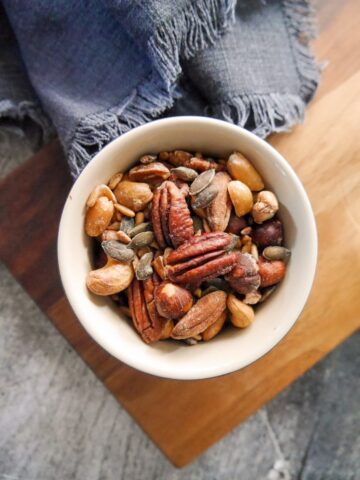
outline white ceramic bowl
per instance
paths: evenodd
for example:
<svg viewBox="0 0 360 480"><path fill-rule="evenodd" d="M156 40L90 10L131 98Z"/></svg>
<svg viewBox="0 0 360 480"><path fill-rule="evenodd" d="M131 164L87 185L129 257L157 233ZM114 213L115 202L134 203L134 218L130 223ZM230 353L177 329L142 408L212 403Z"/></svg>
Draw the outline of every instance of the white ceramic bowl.
<svg viewBox="0 0 360 480"><path fill-rule="evenodd" d="M103 149L89 164L80 175L70 192L62 214L58 240L58 256L61 277L66 294L78 318L89 334L105 349L118 359L137 369L159 376L178 379L200 379L226 374L244 367L258 359L274 347L286 334L294 324L304 306L310 291L315 273L317 253L317 238L315 221L309 200L301 183L292 169L282 156L267 143L245 130L222 121L200 117L179 117L158 120L134 129L115 140ZM198 151L225 158L236 149L249 158L265 180L266 187L275 191L280 203L280 216L284 224L286 246L290 248L292 253L285 278L271 298L257 309L254 323L246 329L229 329L208 343L202 343L189 347L180 342L164 341L151 346L144 344L128 320L119 317L110 299L91 295L85 285L85 278L91 268L89 242L84 232L85 203L89 194L98 183L106 183L115 172L127 170L145 153L175 149Z"/></svg>

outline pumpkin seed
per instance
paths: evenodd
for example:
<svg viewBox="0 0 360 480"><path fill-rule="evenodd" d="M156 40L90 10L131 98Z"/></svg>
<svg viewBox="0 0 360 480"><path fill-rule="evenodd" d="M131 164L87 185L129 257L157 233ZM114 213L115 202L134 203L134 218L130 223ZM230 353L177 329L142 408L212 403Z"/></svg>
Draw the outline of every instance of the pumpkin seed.
<svg viewBox="0 0 360 480"><path fill-rule="evenodd" d="M150 230L150 222L144 222L140 224L131 229L128 234L131 239L139 233L141 233Z"/></svg>
<svg viewBox="0 0 360 480"><path fill-rule="evenodd" d="M268 260L286 260L290 257L291 253L292 252L288 249L284 247L278 246L268 246L270 247L266 247L263 251L263 256Z"/></svg>
<svg viewBox="0 0 360 480"><path fill-rule="evenodd" d="M193 181L198 177L198 173L194 170L190 168L184 167L179 167L171 169L171 173L174 173L176 177L184 181Z"/></svg>
<svg viewBox="0 0 360 480"><path fill-rule="evenodd" d="M128 236L129 231L134 228L135 222L134 218L128 217L124 217L121 222L120 226L120 230L127 234Z"/></svg>
<svg viewBox="0 0 360 480"><path fill-rule="evenodd" d="M137 248L143 247L149 245L153 242L154 238L154 236L153 232L149 231L147 232L143 232L139 233L132 238L132 240L128 246L130 248L136 249Z"/></svg>
<svg viewBox="0 0 360 480"><path fill-rule="evenodd" d="M151 265L151 263L153 259L153 253L149 252L150 253L145 253L141 258L137 266L135 271L136 277L139 280L144 280L150 277L153 273L153 269Z"/></svg>
<svg viewBox="0 0 360 480"><path fill-rule="evenodd" d="M192 338L186 338L188 339L184 339L184 343L185 343L190 346L196 345L198 343L196 339Z"/></svg>
<svg viewBox="0 0 360 480"><path fill-rule="evenodd" d="M134 258L134 254L133 250L127 248L127 246L115 240L111 240L107 241L102 241L101 245L105 253L112 258L116 260L126 262L130 262Z"/></svg>
<svg viewBox="0 0 360 480"><path fill-rule="evenodd" d="M193 209L201 208L205 208L209 206L214 200L220 191L215 187L209 186L209 187L203 190L198 194L197 195L195 200L192 205Z"/></svg>
<svg viewBox="0 0 360 480"><path fill-rule="evenodd" d="M157 159L157 156L155 155L145 155L140 158L140 163L145 164L149 164L153 162Z"/></svg>
<svg viewBox="0 0 360 480"><path fill-rule="evenodd" d="M215 175L215 169L210 169L200 174L192 183L190 187L190 194L193 195L197 195L207 187L209 186L213 179Z"/></svg>
<svg viewBox="0 0 360 480"><path fill-rule="evenodd" d="M276 285L267 288L262 291L262 295L258 303L262 303L266 301L273 293L276 289L277 286Z"/></svg>

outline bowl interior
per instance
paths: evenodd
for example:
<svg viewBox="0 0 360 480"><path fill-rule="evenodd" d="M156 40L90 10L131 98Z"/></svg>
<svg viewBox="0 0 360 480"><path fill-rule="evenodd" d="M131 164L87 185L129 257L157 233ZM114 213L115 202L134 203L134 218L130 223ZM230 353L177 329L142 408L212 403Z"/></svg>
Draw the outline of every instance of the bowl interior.
<svg viewBox="0 0 360 480"><path fill-rule="evenodd" d="M84 170L73 187L66 202L60 225L58 249L60 271L65 291L77 316L90 335L104 348L117 358L134 367L146 372L165 377L183 379L204 378L228 373L243 367L256 360L272 348L288 332L302 310L310 290L315 271L317 247L315 224L310 204L301 183L287 162L269 145L243 129L220 121L197 117L181 117L156 121L133 130L114 141L101 151ZM198 151L225 158L236 149L249 158L264 178L266 187L276 192L280 205L280 216L284 224L286 246L293 251L285 279L268 301L257 308L255 322L245 330L230 328L210 342L189 347L179 342L165 341L148 347L141 341L128 319L121 318L111 300L90 294L85 285L86 274L91 270L89 243L83 228L86 200L92 189L99 183L106 183L111 175L118 171L126 171L142 154L175 149Z"/></svg>

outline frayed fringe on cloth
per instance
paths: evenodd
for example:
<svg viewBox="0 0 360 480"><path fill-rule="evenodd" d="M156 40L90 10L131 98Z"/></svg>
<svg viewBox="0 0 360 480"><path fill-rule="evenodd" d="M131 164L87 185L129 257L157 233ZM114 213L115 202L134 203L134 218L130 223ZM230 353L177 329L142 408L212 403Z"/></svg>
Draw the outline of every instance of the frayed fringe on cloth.
<svg viewBox="0 0 360 480"><path fill-rule="evenodd" d="M172 105L179 96L175 83L181 71L180 58L190 58L200 50L210 46L234 23L236 0L198 0L190 5L188 9L166 23L160 25L149 42L150 53L156 66L157 70L150 79L143 83L125 104L107 111L91 115L82 120L76 129L74 136L67 147L70 166L72 175L76 178L94 155L113 139L133 128L156 118Z"/></svg>
<svg viewBox="0 0 360 480"><path fill-rule="evenodd" d="M236 0L199 0L177 17L159 27L149 42L149 49L157 69L152 78L139 87L125 104L120 107L86 117L78 126L71 142L67 147L72 173L75 179L94 155L113 139L131 129L157 117L173 104L175 99L179 96L175 83L181 71L180 58L189 59L200 50L212 45L235 22L235 12ZM267 94L245 94L230 98L218 104L207 107L206 114L246 127L262 138L273 132L286 131L295 124L303 120L306 103L312 98L319 80L320 69L309 49L309 41L315 34L312 9L306 0L283 0L283 11L301 84L299 95L273 93Z"/></svg>
<svg viewBox="0 0 360 480"><path fill-rule="evenodd" d="M286 25L288 30L295 62L297 67L300 80L300 88L299 95L273 93L269 94L245 94L230 98L218 104L208 106L206 110L207 114L247 128L263 139L273 132L288 131L294 125L303 121L306 105L311 99L315 92L319 81L320 73L320 68L309 48L309 40L315 37L316 33L314 22L314 13L312 8L306 0L284 0L283 9Z"/></svg>

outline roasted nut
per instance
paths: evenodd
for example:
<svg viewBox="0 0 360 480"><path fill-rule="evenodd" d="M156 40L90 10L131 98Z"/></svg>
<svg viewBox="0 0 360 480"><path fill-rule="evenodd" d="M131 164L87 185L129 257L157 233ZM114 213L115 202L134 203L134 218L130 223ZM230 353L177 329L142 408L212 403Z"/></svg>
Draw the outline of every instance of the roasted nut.
<svg viewBox="0 0 360 480"><path fill-rule="evenodd" d="M116 203L114 204L114 208L122 214L126 216L127 217L135 217L135 212L132 210L128 208L123 205Z"/></svg>
<svg viewBox="0 0 360 480"><path fill-rule="evenodd" d="M162 340L170 338L171 336L172 331L174 327L174 323L173 320L167 320L163 327L162 333L160 339Z"/></svg>
<svg viewBox="0 0 360 480"><path fill-rule="evenodd" d="M139 281L135 277L128 290L128 300L134 326L146 343L153 343L166 335L169 329L168 320L160 316L156 309L154 297L154 291L159 282L155 274L153 276L143 281Z"/></svg>
<svg viewBox="0 0 360 480"><path fill-rule="evenodd" d="M172 338L179 339L184 339L192 337L204 331L217 320L226 307L226 292L218 291L209 294L199 299L180 321L176 324L172 332Z"/></svg>
<svg viewBox="0 0 360 480"><path fill-rule="evenodd" d="M252 305L256 304L260 301L262 296L260 292L256 290L252 291L251 291L245 295L245 297L243 301L246 304Z"/></svg>
<svg viewBox="0 0 360 480"><path fill-rule="evenodd" d="M132 182L132 181L125 180L118 184L114 191L116 197L119 203L123 205L136 212L143 210L146 205L152 200L153 195L149 186L147 183Z"/></svg>
<svg viewBox="0 0 360 480"><path fill-rule="evenodd" d="M109 225L111 221L114 211L114 203L106 197L103 196L96 199L94 205L87 210L85 218L85 230L87 235L91 237L96 237L102 234Z"/></svg>
<svg viewBox="0 0 360 480"><path fill-rule="evenodd" d="M238 255L238 260L237 264L230 273L225 276L225 278L229 283L233 289L237 292L245 295L258 289L260 285L260 276L258 272L259 268L257 263L253 256L248 253L243 253Z"/></svg>
<svg viewBox="0 0 360 480"><path fill-rule="evenodd" d="M190 168L184 167L178 167L171 169L171 173L175 175L178 178L186 182L193 181L198 177L198 173L194 170Z"/></svg>
<svg viewBox="0 0 360 480"><path fill-rule="evenodd" d="M212 232L211 231L210 227L206 219L205 218L202 220L203 228L204 232L208 233Z"/></svg>
<svg viewBox="0 0 360 480"><path fill-rule="evenodd" d="M210 185L215 176L215 172L214 168L209 170L205 171L202 173L196 178L195 179L190 186L190 194L193 195L197 195Z"/></svg>
<svg viewBox="0 0 360 480"><path fill-rule="evenodd" d="M133 260L135 254L132 249L127 248L124 244L114 240L107 241L103 241L101 245L104 251L107 255L115 260L122 262L129 262Z"/></svg>
<svg viewBox="0 0 360 480"><path fill-rule="evenodd" d="M109 200L115 203L116 199L113 193L108 186L104 184L101 184L95 187L95 188L90 195L87 201L87 202L86 206L90 208L94 206L97 200L101 197L105 197Z"/></svg>
<svg viewBox="0 0 360 480"><path fill-rule="evenodd" d="M234 246L234 236L223 232L213 232L209 233L205 233L199 236L194 236L168 255L166 259L166 266L169 278L175 283L186 284L197 287L204 281L224 275L232 270L238 262L239 253L231 250Z"/></svg>
<svg viewBox="0 0 360 480"><path fill-rule="evenodd" d="M170 282L163 282L155 288L154 295L156 307L159 314L165 318L174 319L178 319L185 315L190 309L193 303L193 298L190 292L184 288Z"/></svg>
<svg viewBox="0 0 360 480"><path fill-rule="evenodd" d="M152 276L153 272L152 266L151 265L153 258L153 254L154 253L150 252L149 253L145 253L140 259L140 260L137 265L135 271L135 273L137 280L145 280L151 276Z"/></svg>
<svg viewBox="0 0 360 480"><path fill-rule="evenodd" d="M260 255L259 260L259 272L261 279L261 287L266 287L274 285L280 282L285 276L286 266L284 262L280 260L269 261Z"/></svg>
<svg viewBox="0 0 360 480"><path fill-rule="evenodd" d="M157 156L155 155L145 155L141 157L140 157L139 161L141 162L139 163L146 165L151 163L157 160Z"/></svg>
<svg viewBox="0 0 360 480"><path fill-rule="evenodd" d="M229 294L227 298L227 306L230 312L230 319L232 324L236 327L240 328L244 328L248 326L253 322L254 318L254 311L252 307L246 304L240 300L233 294Z"/></svg>
<svg viewBox="0 0 360 480"><path fill-rule="evenodd" d="M135 226L139 225L143 223L145 219L145 216L143 212L137 212L135 216Z"/></svg>
<svg viewBox="0 0 360 480"><path fill-rule="evenodd" d="M279 205L276 197L274 193L269 191L263 191L259 192L255 203L252 209L252 215L256 223L261 224L265 221L271 219L279 209Z"/></svg>
<svg viewBox="0 0 360 480"><path fill-rule="evenodd" d="M236 235L239 235L242 230L247 226L247 223L245 217L239 217L232 213L230 216L229 222L225 231Z"/></svg>
<svg viewBox="0 0 360 480"><path fill-rule="evenodd" d="M227 318L227 314L226 310L224 310L217 320L205 330L202 334L202 340L204 341L208 341L215 337L221 330Z"/></svg>
<svg viewBox="0 0 360 480"><path fill-rule="evenodd" d="M230 176L224 172L217 172L209 188L217 189L218 193L215 200L206 208L206 219L210 227L211 231L225 231L229 221L232 205L228 191L228 185L231 180Z"/></svg>
<svg viewBox="0 0 360 480"><path fill-rule="evenodd" d="M251 250L250 252L252 256L253 256L256 261L258 261L259 257L258 249L256 245L255 244L251 244Z"/></svg>
<svg viewBox="0 0 360 480"><path fill-rule="evenodd" d="M169 245L177 247L194 235L193 225L189 209L185 199L181 192L172 181L166 181L155 192L152 207L152 223L156 240L159 245L162 249Z"/></svg>
<svg viewBox="0 0 360 480"><path fill-rule="evenodd" d="M278 246L269 246L264 249L262 253L264 257L268 260L281 260L285 261L289 258L291 254L290 250L284 247Z"/></svg>
<svg viewBox="0 0 360 480"><path fill-rule="evenodd" d="M123 177L123 173L119 172L119 173L114 174L110 179L108 183L108 187L112 190L114 190L118 184L119 184Z"/></svg>
<svg viewBox="0 0 360 480"><path fill-rule="evenodd" d="M253 191L259 191L264 188L264 184L262 178L253 166L242 154L238 152L234 152L229 158L227 162L227 168L231 176L235 180L239 180L245 184Z"/></svg>
<svg viewBox="0 0 360 480"><path fill-rule="evenodd" d="M259 247L276 246L281 246L283 239L283 234L282 223L277 219L272 219L262 223L264 224L254 226L252 233L252 239L255 244Z"/></svg>
<svg viewBox="0 0 360 480"><path fill-rule="evenodd" d="M173 152L161 152L159 156L161 160L168 161L173 165L177 167L182 166L193 169L197 171L202 172L206 171L210 169L215 169L216 171L225 169L223 165L220 165L215 162L211 160L206 160L202 158L194 157L188 152L178 150Z"/></svg>
<svg viewBox="0 0 360 480"><path fill-rule="evenodd" d="M231 181L228 185L228 191L237 216L241 217L251 211L253 204L253 199L251 191L245 184L239 181Z"/></svg>
<svg viewBox="0 0 360 480"><path fill-rule="evenodd" d="M153 260L152 265L156 272L162 280L166 280L167 278L167 272L164 265L164 260L162 255L159 255Z"/></svg>
<svg viewBox="0 0 360 480"><path fill-rule="evenodd" d="M107 264L102 268L89 272L86 281L86 285L91 292L102 296L108 296L125 290L131 283L134 277L133 269L128 263L116 261L110 258L108 258Z"/></svg>
<svg viewBox="0 0 360 480"><path fill-rule="evenodd" d="M102 233L101 237L101 241L104 242L112 240L116 240L122 243L127 244L131 241L130 237L120 230L116 231L112 230L106 230Z"/></svg>
<svg viewBox="0 0 360 480"><path fill-rule="evenodd" d="M262 303L264 302L273 294L277 287L276 285L266 288L264 288L261 293L261 297L258 303Z"/></svg>
<svg viewBox="0 0 360 480"><path fill-rule="evenodd" d="M114 231L118 231L120 227L120 223L119 221L115 221L111 223L107 226L107 229L111 231L111 230Z"/></svg>
<svg viewBox="0 0 360 480"><path fill-rule="evenodd" d="M129 172L129 180L137 182L145 182L150 183L165 180L170 176L170 172L168 168L162 163L158 162L152 162L148 164L143 164L132 168Z"/></svg>

